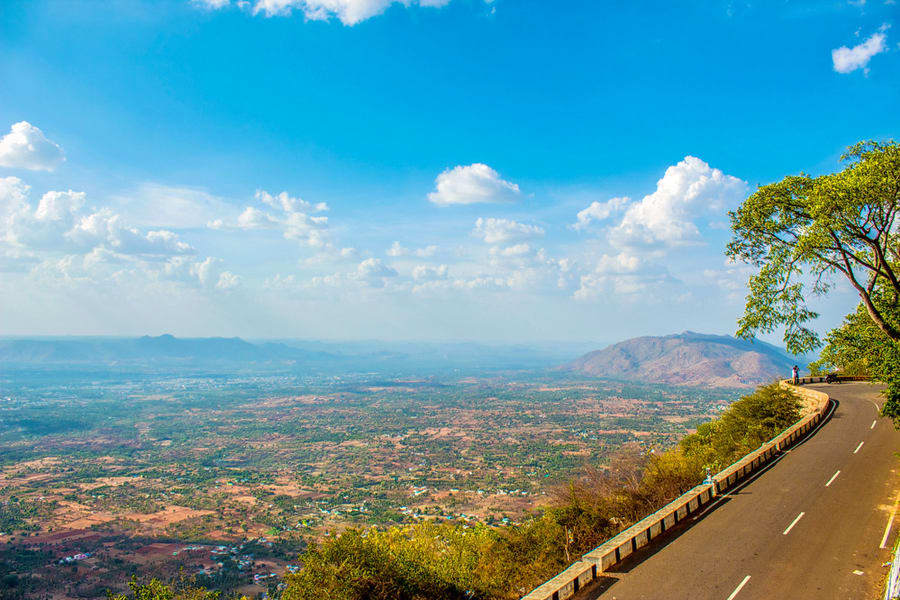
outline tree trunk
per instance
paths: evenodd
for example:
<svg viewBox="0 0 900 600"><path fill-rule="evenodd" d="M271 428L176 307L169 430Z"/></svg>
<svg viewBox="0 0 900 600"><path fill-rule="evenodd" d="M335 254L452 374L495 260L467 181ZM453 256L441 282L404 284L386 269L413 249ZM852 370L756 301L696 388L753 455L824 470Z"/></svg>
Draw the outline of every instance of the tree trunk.
<svg viewBox="0 0 900 600"><path fill-rule="evenodd" d="M890 324L886 322L872 302L868 294L866 294L861 291L860 296L872 321L891 339L895 341L900 341L900 332Z"/></svg>

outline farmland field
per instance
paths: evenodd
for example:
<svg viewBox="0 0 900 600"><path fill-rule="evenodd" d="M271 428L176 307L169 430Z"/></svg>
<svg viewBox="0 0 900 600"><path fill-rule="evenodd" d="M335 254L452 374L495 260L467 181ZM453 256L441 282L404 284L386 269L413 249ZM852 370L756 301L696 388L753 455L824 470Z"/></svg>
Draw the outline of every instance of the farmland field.
<svg viewBox="0 0 900 600"><path fill-rule="evenodd" d="M600 466L626 444L648 451L669 446L698 422L708 419L737 396L737 391L692 389L584 379L552 372L429 378L389 378L375 374L311 377L292 375L214 375L109 374L100 371L76 376L60 372L21 373L3 382L0 411L0 561L6 570L20 574L19 589L28 595L101 597L111 582L124 582L133 573L170 579L180 572L216 589L259 593L291 567L307 542L351 526L394 524L434 519L495 524L516 522L540 506L556 485L587 465Z"/></svg>

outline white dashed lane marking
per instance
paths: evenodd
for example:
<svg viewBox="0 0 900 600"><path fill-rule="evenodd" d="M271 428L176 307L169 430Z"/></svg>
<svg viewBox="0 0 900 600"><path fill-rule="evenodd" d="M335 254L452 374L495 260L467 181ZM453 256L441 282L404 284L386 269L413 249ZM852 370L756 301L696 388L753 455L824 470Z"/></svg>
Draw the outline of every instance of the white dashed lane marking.
<svg viewBox="0 0 900 600"><path fill-rule="evenodd" d="M783 535L787 535L791 530L800 520L805 514L805 512L801 512L788 527L784 530Z"/></svg>
<svg viewBox="0 0 900 600"><path fill-rule="evenodd" d="M828 487L837 477L840 473L840 470L839 470L835 472L835 473L828 481L825 485L825 487Z"/></svg>
<svg viewBox="0 0 900 600"><path fill-rule="evenodd" d="M750 579L752 577L748 574L726 600L733 600L747 583Z"/></svg>
<svg viewBox="0 0 900 600"><path fill-rule="evenodd" d="M864 440L863 442L860 442L859 444L853 452L853 454L856 454L861 448L864 444Z"/></svg>

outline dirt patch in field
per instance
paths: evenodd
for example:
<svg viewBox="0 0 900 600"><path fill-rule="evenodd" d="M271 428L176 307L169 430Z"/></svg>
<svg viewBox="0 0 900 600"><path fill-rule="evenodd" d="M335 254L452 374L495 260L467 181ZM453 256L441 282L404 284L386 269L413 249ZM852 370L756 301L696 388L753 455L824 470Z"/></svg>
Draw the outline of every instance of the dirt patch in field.
<svg viewBox="0 0 900 600"><path fill-rule="evenodd" d="M119 476L115 477L104 477L95 479L93 482L76 484L79 488L86 491L95 489L106 486L117 487L140 480L140 478L134 477L124 477Z"/></svg>

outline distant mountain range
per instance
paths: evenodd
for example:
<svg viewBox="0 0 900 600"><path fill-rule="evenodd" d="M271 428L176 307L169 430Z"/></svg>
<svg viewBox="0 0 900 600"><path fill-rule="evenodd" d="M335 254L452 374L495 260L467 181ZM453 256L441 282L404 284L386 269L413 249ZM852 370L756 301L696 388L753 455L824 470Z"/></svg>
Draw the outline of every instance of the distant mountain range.
<svg viewBox="0 0 900 600"><path fill-rule="evenodd" d="M643 337L633 338L587 354L565 365L563 369L599 377L670 384L721 387L746 387L768 382L780 377L789 377L792 366L800 361L773 345L758 341L741 340L730 336L712 335L687 331L680 334L657 337Z"/></svg>
<svg viewBox="0 0 900 600"><path fill-rule="evenodd" d="M47 340L33 339L0 340L0 362L25 363L68 363L91 362L111 363L142 361L168 362L201 361L252 362L328 360L336 357L327 353L302 350L279 343L252 344L239 338L205 338L185 339L166 334L157 337L145 336L138 338L83 338Z"/></svg>
<svg viewBox="0 0 900 600"><path fill-rule="evenodd" d="M368 372L436 374L445 372L549 368L587 349L584 344L546 344L542 346L499 345L459 342L399 342L355 341L347 342L288 340L251 342L238 338L181 338L167 335L132 338L98 337L29 338L0 338L0 367L32 369L76 369L92 367L159 371L169 369L240 371L309 371L319 373Z"/></svg>

